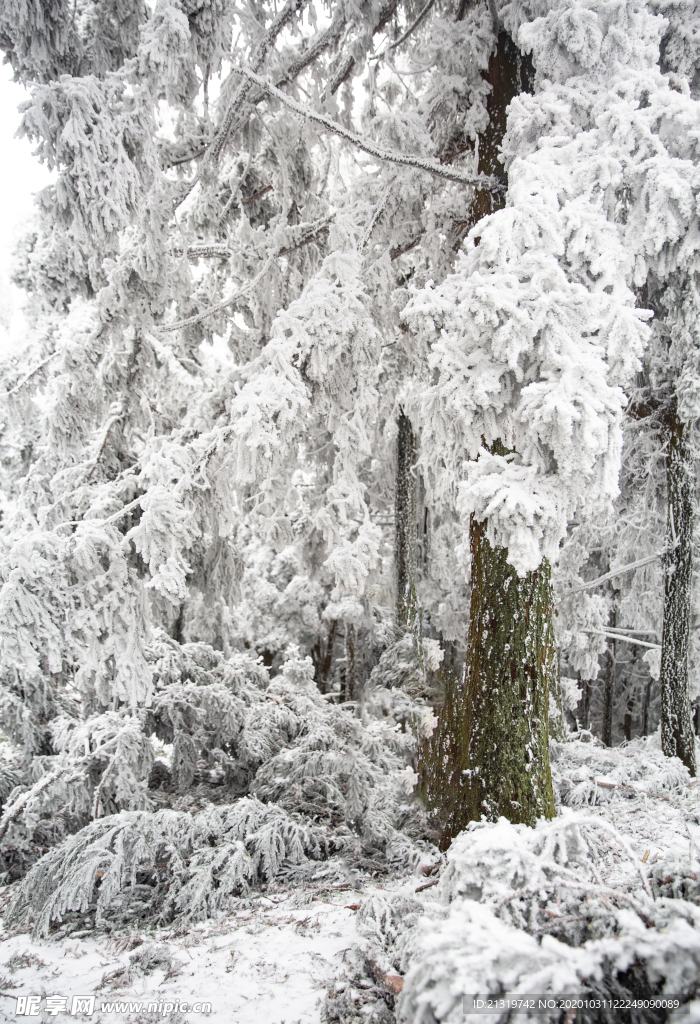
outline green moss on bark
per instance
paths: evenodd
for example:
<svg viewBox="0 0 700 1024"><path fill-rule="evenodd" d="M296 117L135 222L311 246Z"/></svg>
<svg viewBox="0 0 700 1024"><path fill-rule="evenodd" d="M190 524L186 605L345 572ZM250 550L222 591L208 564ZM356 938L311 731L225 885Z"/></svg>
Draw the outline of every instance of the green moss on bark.
<svg viewBox="0 0 700 1024"><path fill-rule="evenodd" d="M549 761L549 693L554 664L551 571L547 562L521 579L507 561L507 549L492 547L486 536L486 523L471 522L472 593L466 669L463 684L447 686L446 702L426 756L425 794L429 805L435 810L443 846L472 820L505 818L532 825L540 816L552 817L555 813Z"/></svg>

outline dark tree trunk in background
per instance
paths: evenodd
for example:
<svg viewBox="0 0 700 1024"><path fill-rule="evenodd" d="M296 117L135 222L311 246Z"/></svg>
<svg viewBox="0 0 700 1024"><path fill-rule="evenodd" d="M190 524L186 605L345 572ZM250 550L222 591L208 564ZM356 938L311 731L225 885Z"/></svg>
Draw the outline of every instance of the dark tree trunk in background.
<svg viewBox="0 0 700 1024"><path fill-rule="evenodd" d="M320 692L325 694L327 691L333 662L334 640L337 627L337 620L333 619L330 625L328 636L325 645L320 635L311 653L314 662L316 679Z"/></svg>
<svg viewBox="0 0 700 1024"><path fill-rule="evenodd" d="M553 606L549 564L521 578L507 561L507 550L491 546L486 536L486 523L472 519L470 530L472 591L464 684L449 691L427 758L425 792L441 830L443 847L471 821L503 815L512 821L533 824L538 817L555 814L549 762L549 687L554 664ZM479 139L478 172L506 181L499 154L506 128L508 104L516 95L531 88L532 68L506 33L501 31L485 77L493 88L488 99L489 125ZM476 192L468 227L506 204L504 193ZM505 455L505 447L497 440L491 450Z"/></svg>
<svg viewBox="0 0 700 1024"><path fill-rule="evenodd" d="M688 657L692 578L694 464L688 427L673 413L667 417L667 453L666 457L668 514L667 519L663 626L660 682L662 711L661 722L662 749L665 755L679 757L694 777L696 773L695 747L688 691Z"/></svg>
<svg viewBox="0 0 700 1024"><path fill-rule="evenodd" d="M644 685L642 708L642 723L641 727L642 735L647 736L649 732L649 715L651 695L651 688L652 682L649 678Z"/></svg>
<svg viewBox="0 0 700 1024"><path fill-rule="evenodd" d="M343 691L343 699L346 701L351 701L355 699L356 693L357 673L356 654L356 630L354 624L348 623L345 628L345 667Z"/></svg>
<svg viewBox="0 0 700 1024"><path fill-rule="evenodd" d="M395 567L396 589L396 620L399 627L411 626L416 610L416 558L417 536L416 507L416 442L411 422L402 409L398 419L397 454L395 492Z"/></svg>
<svg viewBox="0 0 700 1024"><path fill-rule="evenodd" d="M604 683L602 727L602 741L608 747L612 746L612 734L614 699L615 640L613 640L606 656L606 662ZM613 628L616 624L616 615L614 609L610 616L609 625Z"/></svg>
<svg viewBox="0 0 700 1024"><path fill-rule="evenodd" d="M624 718L623 729L626 742L631 742L632 736L632 727L634 704L634 697L632 693L628 698Z"/></svg>
<svg viewBox="0 0 700 1024"><path fill-rule="evenodd" d="M587 730L590 728L590 699L591 687L589 679L582 680L579 672L578 677L578 681L582 689L582 695L580 705L580 728Z"/></svg>

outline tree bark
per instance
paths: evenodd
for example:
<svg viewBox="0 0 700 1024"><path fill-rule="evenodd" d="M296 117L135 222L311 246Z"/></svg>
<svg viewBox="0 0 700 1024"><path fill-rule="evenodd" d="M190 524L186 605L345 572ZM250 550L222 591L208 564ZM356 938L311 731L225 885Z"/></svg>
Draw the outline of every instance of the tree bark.
<svg viewBox="0 0 700 1024"><path fill-rule="evenodd" d="M582 695L580 705L580 728L586 730L590 729L590 699L591 687L589 679L582 680L579 672L578 675L578 681L582 688Z"/></svg>
<svg viewBox="0 0 700 1024"><path fill-rule="evenodd" d="M694 471L688 426L682 422L674 412L667 417L668 439L666 466L668 514L667 518L663 626L660 682L662 711L661 720L662 749L665 755L679 757L689 770L692 777L696 775L695 741L692 728L688 686L688 661L692 576L693 509Z"/></svg>
<svg viewBox="0 0 700 1024"><path fill-rule="evenodd" d="M401 409L398 419L397 456L395 491L395 566L396 588L396 619L398 627L411 627L416 612L417 603L416 592L416 558L417 536L416 505L416 443L411 421Z"/></svg>
<svg viewBox="0 0 700 1024"><path fill-rule="evenodd" d="M642 708L642 717L641 734L646 737L649 732L649 714L651 695L652 680L648 679L644 684Z"/></svg>
<svg viewBox="0 0 700 1024"><path fill-rule="evenodd" d="M354 700L356 693L357 672L356 657L356 632L354 624L346 624L345 631L345 667L343 691L343 701L350 701Z"/></svg>
<svg viewBox="0 0 700 1024"><path fill-rule="evenodd" d="M491 821L502 815L512 821L533 824L538 817L555 815L549 760L549 693L554 664L553 600L550 567L546 561L536 570L521 578L507 561L507 550L492 547L486 536L486 522L471 522L472 565L472 591L465 680L467 702L465 732L467 746L462 805L463 828L468 821L479 820L484 813Z"/></svg>
<svg viewBox="0 0 700 1024"><path fill-rule="evenodd" d="M611 642L612 649L607 651L604 683L602 729L602 741L607 747L612 747L612 730L614 697L615 641ZM617 621L614 608L610 616L609 625L614 627Z"/></svg>

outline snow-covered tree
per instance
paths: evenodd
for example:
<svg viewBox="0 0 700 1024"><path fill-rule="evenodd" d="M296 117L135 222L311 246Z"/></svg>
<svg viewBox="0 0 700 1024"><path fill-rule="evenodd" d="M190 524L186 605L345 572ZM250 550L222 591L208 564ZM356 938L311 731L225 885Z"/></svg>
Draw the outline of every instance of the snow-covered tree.
<svg viewBox="0 0 700 1024"><path fill-rule="evenodd" d="M570 521L607 517L618 492L624 409L642 359L669 331L679 355L677 379L694 380L692 332L697 225L697 112L681 21L637 2L461 3L262 4L158 0L153 7L100 0L79 5L5 3L0 9L0 43L28 92L20 126L56 178L38 197L39 224L18 252L16 278L29 294L32 344L4 367L3 452L8 452L0 556L0 674L3 729L20 751L8 772L3 838L11 835L19 874L45 847L62 844L35 867L21 898L43 922L89 909L106 921L146 863L141 831L154 849L183 833L167 880L150 878L147 905L167 918L207 875L228 895L284 866L345 850L360 860L380 846L386 864L413 857L427 826L411 789L419 744L433 761L430 801L446 838L483 815L529 824L555 812L548 757L550 688L555 666L552 572ZM665 580L678 644L665 626L666 737L687 737L687 588L669 560ZM194 788L213 801L215 779L232 807L211 826L232 859L225 868L197 844L209 824L153 815L158 791L184 815ZM435 525L434 559L418 580L416 489ZM456 686L443 649L457 639L466 644L466 684ZM105 849L117 858L98 894L85 882ZM247 838L268 824L280 830L276 856ZM446 704L437 731L425 702L443 683ZM257 754L245 738L257 719L270 727ZM86 865L80 886L69 875L74 857ZM682 439L695 413L678 411ZM153 766L158 742L169 763ZM310 825L330 821L323 838Z"/></svg>

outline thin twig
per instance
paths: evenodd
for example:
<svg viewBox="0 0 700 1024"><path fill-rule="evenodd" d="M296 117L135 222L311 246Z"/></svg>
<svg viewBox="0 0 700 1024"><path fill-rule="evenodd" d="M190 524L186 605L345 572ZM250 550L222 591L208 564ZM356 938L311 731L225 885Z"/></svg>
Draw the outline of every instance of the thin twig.
<svg viewBox="0 0 700 1024"><path fill-rule="evenodd" d="M399 38L383 50L382 52L371 59L379 61L386 57L390 52L402 45L419 26L435 4L435 0L429 0L422 9L415 20L404 32Z"/></svg>
<svg viewBox="0 0 700 1024"><path fill-rule="evenodd" d="M6 807L0 822L0 843L4 837L11 823L20 815L31 799L70 772L77 771L85 764L92 759L100 756L118 740L117 735L93 751L89 752L77 760L51 772L39 779L29 790L22 794L10 805Z"/></svg>
<svg viewBox="0 0 700 1024"><path fill-rule="evenodd" d="M7 396L14 396L38 373L52 360L60 353L57 350L48 356L36 367L25 376L20 382L7 392Z"/></svg>
<svg viewBox="0 0 700 1024"><path fill-rule="evenodd" d="M56 530L69 526L80 526L86 524L99 527L109 525L128 513L133 509L140 504L143 495L141 495L105 519L89 519L83 518L78 520L66 521L58 524L53 528Z"/></svg>
<svg viewBox="0 0 700 1024"><path fill-rule="evenodd" d="M276 86L281 86L291 81L328 48L340 35L345 25L345 15L339 7L330 26L325 30L317 35L308 46L307 50L287 67L284 73L276 82Z"/></svg>
<svg viewBox="0 0 700 1024"><path fill-rule="evenodd" d="M269 270L274 260L286 256L308 244L314 241L322 234L328 230L333 217L330 216L297 241L281 248L269 256L260 272L247 284L226 299L191 317L169 324L154 328L155 334L163 334L201 322L210 316L227 308L254 288ZM233 256L233 250L224 251L225 247L221 246L195 246L187 249L188 255L211 255L223 258L225 255ZM181 253L185 250L173 250L173 255Z"/></svg>
<svg viewBox="0 0 700 1024"><path fill-rule="evenodd" d="M154 328L154 333L163 334L200 323L210 316L227 308L254 288L269 270L278 254L274 253L267 259L259 273L250 281L236 292L220 302L197 314L179 321Z"/></svg>
<svg viewBox="0 0 700 1024"><path fill-rule="evenodd" d="M20 815L31 799L69 772L76 770L77 765L73 763L49 773L43 777L6 809L0 824L0 843L4 837L11 823Z"/></svg>
<svg viewBox="0 0 700 1024"><path fill-rule="evenodd" d="M230 134L233 129L237 113L241 110L251 90L250 84L245 82L240 85L226 110L221 124L197 172L180 192L175 201L175 210L182 204L202 178L206 168L217 165ZM257 71L263 67L268 53L280 33L296 13L300 13L310 0L288 0L288 2L272 23L254 53L251 62Z"/></svg>

